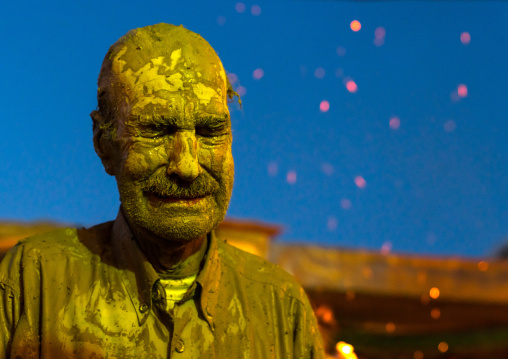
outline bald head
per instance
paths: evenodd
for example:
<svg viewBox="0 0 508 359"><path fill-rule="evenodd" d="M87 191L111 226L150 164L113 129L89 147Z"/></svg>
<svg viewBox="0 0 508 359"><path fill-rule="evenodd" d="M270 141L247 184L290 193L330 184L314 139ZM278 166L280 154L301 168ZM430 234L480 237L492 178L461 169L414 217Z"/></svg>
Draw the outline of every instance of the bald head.
<svg viewBox="0 0 508 359"><path fill-rule="evenodd" d="M98 81L98 102L99 112L107 122L114 120L119 110L126 107L130 110L135 106L139 110L149 112L153 110L154 103L149 98L162 92L182 92L198 99L200 103L207 104L220 98L226 101L238 95L233 90L228 80L222 64L216 53L209 43L198 34L186 29L182 26L161 23L136 29L130 31L111 46L103 61ZM160 105L169 105L168 102Z"/></svg>

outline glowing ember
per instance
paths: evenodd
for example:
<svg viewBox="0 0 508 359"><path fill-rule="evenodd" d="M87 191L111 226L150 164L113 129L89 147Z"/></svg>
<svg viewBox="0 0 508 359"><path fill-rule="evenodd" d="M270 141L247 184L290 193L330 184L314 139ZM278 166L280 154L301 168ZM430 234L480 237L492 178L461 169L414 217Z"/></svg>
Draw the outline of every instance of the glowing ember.
<svg viewBox="0 0 508 359"><path fill-rule="evenodd" d="M325 77L325 72L324 68L320 67L319 67L315 70L314 74L316 78L321 79Z"/></svg>
<svg viewBox="0 0 508 359"><path fill-rule="evenodd" d="M385 28L383 27L377 27L375 30L375 37L378 38L383 38L385 36L386 32Z"/></svg>
<svg viewBox="0 0 508 359"><path fill-rule="evenodd" d="M373 41L374 45L380 47L378 46L382 46L384 43L384 38L375 38Z"/></svg>
<svg viewBox="0 0 508 359"><path fill-rule="evenodd" d="M430 297L426 294L422 294L420 298L420 300L422 304L422 305L426 305L429 304L430 300Z"/></svg>
<svg viewBox="0 0 508 359"><path fill-rule="evenodd" d="M334 217L329 217L327 221L327 226L328 230L333 231L337 229L338 225L338 220Z"/></svg>
<svg viewBox="0 0 508 359"><path fill-rule="evenodd" d="M424 271L419 271L417 274L417 280L418 284L424 284L426 282L427 278L427 273Z"/></svg>
<svg viewBox="0 0 508 359"><path fill-rule="evenodd" d="M434 288L431 288L429 292L429 296L433 299L435 299L439 298L440 294L440 290L436 287L432 287Z"/></svg>
<svg viewBox="0 0 508 359"><path fill-rule="evenodd" d="M385 241L387 242L384 242L380 250L381 254L385 255L389 254L392 248L392 243L389 241Z"/></svg>
<svg viewBox="0 0 508 359"><path fill-rule="evenodd" d="M487 271L489 266L489 263L484 261L480 261L477 266L480 271Z"/></svg>
<svg viewBox="0 0 508 359"><path fill-rule="evenodd" d="M438 346L438 350L443 353L444 353L449 350L447 349L449 348L447 343L443 341L444 342L440 342Z"/></svg>
<svg viewBox="0 0 508 359"><path fill-rule="evenodd" d="M416 351L415 351L413 355L413 359L423 359L424 357L424 355L422 351L418 350Z"/></svg>
<svg viewBox="0 0 508 359"><path fill-rule="evenodd" d="M219 26L223 26L226 21L226 18L224 16L221 16L217 17L217 23Z"/></svg>
<svg viewBox="0 0 508 359"><path fill-rule="evenodd" d="M396 130L400 127L400 121L399 117L393 116L395 117L391 117L389 121L389 125L391 129Z"/></svg>
<svg viewBox="0 0 508 359"><path fill-rule="evenodd" d="M323 100L323 102L322 100L319 107L321 112L327 112L329 110L330 106L328 101L327 100Z"/></svg>
<svg viewBox="0 0 508 359"><path fill-rule="evenodd" d="M255 16L259 16L261 13L261 7L258 5L253 5L251 8L251 14Z"/></svg>
<svg viewBox="0 0 508 359"><path fill-rule="evenodd" d="M393 333L396 329L396 327L394 323L392 322L388 322L385 327L387 332L389 333Z"/></svg>
<svg viewBox="0 0 508 359"><path fill-rule="evenodd" d="M243 86L239 86L238 88L237 86L236 92L237 92L239 96L243 96L246 95L247 91L245 87Z"/></svg>
<svg viewBox="0 0 508 359"><path fill-rule="evenodd" d="M245 11L246 7L244 3L239 2L235 4L235 10L239 13L243 13Z"/></svg>
<svg viewBox="0 0 508 359"><path fill-rule="evenodd" d="M290 184L295 184L297 180L297 175L295 171L289 171L287 174L287 182Z"/></svg>
<svg viewBox="0 0 508 359"><path fill-rule="evenodd" d="M361 29L361 24L358 20L354 20L350 23L350 27L352 31L357 32Z"/></svg>
<svg viewBox="0 0 508 359"><path fill-rule="evenodd" d="M456 90L455 90L451 92L450 97L452 101L453 102L457 102L461 100L459 99L461 99Z"/></svg>
<svg viewBox="0 0 508 359"><path fill-rule="evenodd" d="M467 45L470 43L471 37L469 33L467 32L462 32L460 35L460 40L462 44Z"/></svg>
<svg viewBox="0 0 508 359"><path fill-rule="evenodd" d="M228 73L227 76L231 84L235 84L238 80L238 76L234 73Z"/></svg>
<svg viewBox="0 0 508 359"><path fill-rule="evenodd" d="M460 97L466 97L468 93L467 85L461 84L457 86L457 92Z"/></svg>
<svg viewBox="0 0 508 359"><path fill-rule="evenodd" d="M337 352L347 355L352 354L354 350L353 346L344 342L341 341L337 343L336 348Z"/></svg>
<svg viewBox="0 0 508 359"><path fill-rule="evenodd" d="M441 314L440 309L438 308L434 308L432 309L430 314L432 318L436 320L440 318Z"/></svg>
<svg viewBox="0 0 508 359"><path fill-rule="evenodd" d="M275 162L270 162L268 165L268 174L273 177L274 175L275 177L278 173L278 164Z"/></svg>
<svg viewBox="0 0 508 359"><path fill-rule="evenodd" d="M386 32L385 28L383 27L377 27L374 33L375 37L373 41L375 46L381 46L384 44L384 40Z"/></svg>
<svg viewBox="0 0 508 359"><path fill-rule="evenodd" d="M327 163L323 163L321 167L322 170L326 175L331 176L333 174L334 170L333 166L331 164Z"/></svg>
<svg viewBox="0 0 508 359"><path fill-rule="evenodd" d="M352 204L352 202L348 199L341 199L340 204L343 209L348 210L351 208Z"/></svg>
<svg viewBox="0 0 508 359"><path fill-rule="evenodd" d="M456 125L454 121L453 120L449 120L444 123L443 127L446 132L452 132L456 129Z"/></svg>
<svg viewBox="0 0 508 359"><path fill-rule="evenodd" d="M346 82L346 87L349 92L354 93L358 90L357 85L353 80L350 80Z"/></svg>
<svg viewBox="0 0 508 359"><path fill-rule="evenodd" d="M253 78L256 80L257 80L261 79L264 75L264 73L263 69L259 68L255 70L254 70L253 74Z"/></svg>
<svg viewBox="0 0 508 359"><path fill-rule="evenodd" d="M362 189L366 187L366 183L365 179L361 176L356 176L358 177L355 177L354 181L357 186L357 187L362 188Z"/></svg>
<svg viewBox="0 0 508 359"><path fill-rule="evenodd" d="M373 274L372 269L370 267L364 266L362 269L362 274L365 279L371 279Z"/></svg>
<svg viewBox="0 0 508 359"><path fill-rule="evenodd" d="M333 312L330 308L324 305L322 305L316 309L315 313L317 317L321 320L326 323L331 323L334 321Z"/></svg>

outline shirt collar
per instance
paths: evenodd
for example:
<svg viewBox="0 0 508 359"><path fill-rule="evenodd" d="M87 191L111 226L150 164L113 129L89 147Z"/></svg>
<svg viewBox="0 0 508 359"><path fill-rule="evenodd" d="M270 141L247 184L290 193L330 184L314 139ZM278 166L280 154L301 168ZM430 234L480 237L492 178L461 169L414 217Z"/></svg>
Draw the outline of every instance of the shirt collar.
<svg viewBox="0 0 508 359"><path fill-rule="evenodd" d="M144 324L150 313L152 305L152 290L155 284L160 278L139 247L120 208L112 228L111 237L116 264L121 274L123 284L130 297L136 312L140 326ZM221 265L218 250L217 239L213 231L207 234L208 248L203 266L196 279L201 288L200 295L200 299L196 304L213 331L214 329L214 320L219 288L221 279Z"/></svg>
<svg viewBox="0 0 508 359"><path fill-rule="evenodd" d="M222 273L217 241L218 241L213 230L207 236L209 245L204 264L196 280L201 288L201 297L199 302L201 306L202 313L213 331L215 328L214 321L217 304Z"/></svg>
<svg viewBox="0 0 508 359"><path fill-rule="evenodd" d="M140 249L120 208L112 229L111 238L117 267L120 271L122 281L125 288L129 295L138 317L139 325L143 325L149 315L152 303L151 299L153 286L159 277L154 269Z"/></svg>

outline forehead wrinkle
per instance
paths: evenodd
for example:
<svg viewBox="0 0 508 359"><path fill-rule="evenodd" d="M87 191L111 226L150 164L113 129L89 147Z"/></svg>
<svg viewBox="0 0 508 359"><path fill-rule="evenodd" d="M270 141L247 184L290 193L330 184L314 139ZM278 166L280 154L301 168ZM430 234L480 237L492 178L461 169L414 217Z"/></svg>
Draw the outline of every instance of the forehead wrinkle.
<svg viewBox="0 0 508 359"><path fill-rule="evenodd" d="M155 51L139 51L131 44L124 44L113 58L113 70L116 74L125 94L134 107L144 108L148 103L150 97L157 97L156 92L162 90L172 93L184 91L190 91L200 104L207 105L213 100L227 104L227 85L225 72L222 63L216 54L206 41L202 56L195 58L196 49L187 44L183 46L187 55L182 54L182 47L178 42L169 48L160 49L157 45ZM207 57L213 59L210 69L201 68L206 62ZM182 62L184 58L190 62L185 66ZM148 41L143 49L150 48ZM170 56L171 64L166 63ZM201 48L200 40L196 45ZM201 77L201 73L208 74Z"/></svg>
<svg viewBox="0 0 508 359"><path fill-rule="evenodd" d="M129 118L129 122L134 123L140 125L168 125L172 126L176 125L178 121L176 117L172 116L158 115L134 115Z"/></svg>
<svg viewBox="0 0 508 359"><path fill-rule="evenodd" d="M208 125L225 124L230 125L230 121L229 116L225 115L221 116L222 115L210 115L206 116L201 116L197 118L196 123L196 124L201 125Z"/></svg>

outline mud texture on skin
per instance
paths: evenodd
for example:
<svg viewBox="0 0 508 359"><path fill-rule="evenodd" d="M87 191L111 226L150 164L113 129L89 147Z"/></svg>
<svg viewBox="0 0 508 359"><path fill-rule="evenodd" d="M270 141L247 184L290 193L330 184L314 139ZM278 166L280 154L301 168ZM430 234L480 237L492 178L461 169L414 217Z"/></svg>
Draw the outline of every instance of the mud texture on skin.
<svg viewBox="0 0 508 359"><path fill-rule="evenodd" d="M129 77L135 80L135 86L146 85L147 93L162 89L176 91L184 85L184 79L194 75L203 76L199 72L192 74L191 68L185 69L185 64L181 71L174 72L176 66L182 55L182 49L185 45L184 51L190 51L197 58L201 57L218 58L214 50L200 35L186 29L181 25L160 24L130 31L111 46L104 59L98 83L98 107L105 120L103 126L114 138L115 132L113 123L116 119L119 110L124 104L122 98L116 95L124 90L126 84L118 81L125 77ZM205 83L198 82L193 84L196 94L200 94L205 102L213 92L213 87L207 87ZM241 108L241 100L237 92L232 87L226 75L226 94L228 99L233 100L236 96ZM200 42L202 47L194 47L195 42ZM168 46L168 40L173 43ZM219 59L220 68L222 66Z"/></svg>
<svg viewBox="0 0 508 359"><path fill-rule="evenodd" d="M105 57L99 78L99 112L92 113L97 131L99 153L108 172L116 177L123 209L131 225L161 238L172 241L191 241L203 236L215 227L224 218L232 191L234 167L231 149L232 137L229 111L227 106L228 94L228 82L222 63L213 49L201 36L180 26L160 24L130 31L112 46ZM113 131L113 136L107 136L108 129Z"/></svg>

